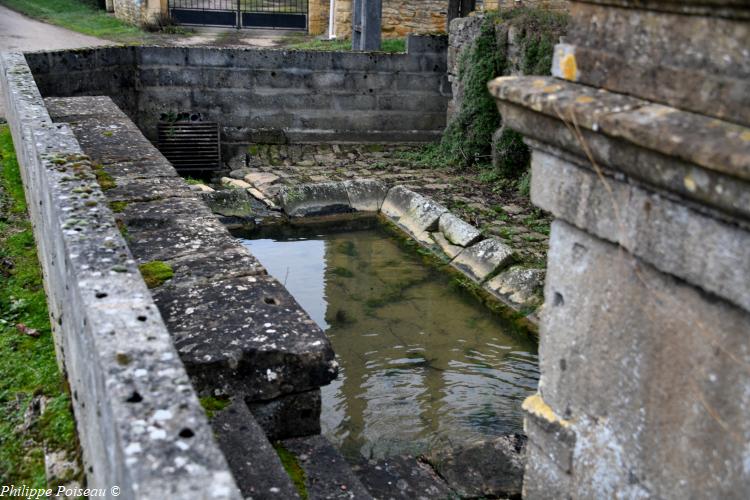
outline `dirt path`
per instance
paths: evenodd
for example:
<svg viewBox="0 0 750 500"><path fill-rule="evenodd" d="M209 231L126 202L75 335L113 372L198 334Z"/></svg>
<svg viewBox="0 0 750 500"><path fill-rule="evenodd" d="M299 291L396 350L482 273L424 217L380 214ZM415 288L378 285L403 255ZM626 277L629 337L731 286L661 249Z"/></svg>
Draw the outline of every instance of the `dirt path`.
<svg viewBox="0 0 750 500"><path fill-rule="evenodd" d="M0 52L47 50L62 49L113 44L112 42L84 35L62 28L34 20L0 5ZM0 100L0 117L4 117L3 103Z"/></svg>

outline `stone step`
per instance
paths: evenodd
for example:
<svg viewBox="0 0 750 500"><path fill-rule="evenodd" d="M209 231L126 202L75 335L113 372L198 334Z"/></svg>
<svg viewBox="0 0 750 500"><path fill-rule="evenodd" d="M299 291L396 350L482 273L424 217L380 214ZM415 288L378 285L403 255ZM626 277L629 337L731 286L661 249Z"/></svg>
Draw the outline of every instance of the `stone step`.
<svg viewBox="0 0 750 500"><path fill-rule="evenodd" d="M296 457L298 463L305 475L305 482L309 500L349 499L366 500L373 498L354 473L347 462L333 445L324 437L319 435L309 437L288 439L280 442L283 447Z"/></svg>
<svg viewBox="0 0 750 500"><path fill-rule="evenodd" d="M378 461L365 461L352 467L353 471L375 499L380 500L440 500L457 498L456 493L450 489L447 483L437 475L431 467L411 456L400 456Z"/></svg>
<svg viewBox="0 0 750 500"><path fill-rule="evenodd" d="M276 499L283 500L300 498L290 478L286 472L276 452L268 440L264 431L256 421L242 399L236 399L227 407L213 416L211 422L216 438L243 495L257 500L266 499Z"/></svg>

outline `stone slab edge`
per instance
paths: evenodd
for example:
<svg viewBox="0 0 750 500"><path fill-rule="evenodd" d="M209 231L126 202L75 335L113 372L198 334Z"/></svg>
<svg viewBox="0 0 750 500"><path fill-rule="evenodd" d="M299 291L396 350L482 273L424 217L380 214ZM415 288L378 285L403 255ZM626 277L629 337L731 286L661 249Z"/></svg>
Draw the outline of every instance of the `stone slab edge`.
<svg viewBox="0 0 750 500"><path fill-rule="evenodd" d="M58 358L69 380L89 487L106 489L106 498L151 499L240 499L239 492L168 333L133 260L78 143L67 124L53 124L23 55L19 53L0 54L0 89L17 152L42 268ZM100 201L94 208L76 197L73 190L85 186L92 190L88 201ZM112 493L113 486L119 487L119 496Z"/></svg>

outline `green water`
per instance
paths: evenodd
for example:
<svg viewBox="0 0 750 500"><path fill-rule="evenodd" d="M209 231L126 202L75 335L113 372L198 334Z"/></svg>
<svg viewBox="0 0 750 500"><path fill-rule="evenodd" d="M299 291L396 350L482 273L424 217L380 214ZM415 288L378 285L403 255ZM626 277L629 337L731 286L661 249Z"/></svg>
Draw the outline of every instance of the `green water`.
<svg viewBox="0 0 750 500"><path fill-rule="evenodd" d="M405 453L421 453L436 445L465 442L505 433L522 431L521 401L536 390L538 375L536 345L453 285L448 273L424 264L420 256L377 226L366 230L320 234L315 230L264 234L242 241L269 271L282 282L329 336L341 367L338 379L323 389L322 425L324 434L349 457L383 458Z"/></svg>

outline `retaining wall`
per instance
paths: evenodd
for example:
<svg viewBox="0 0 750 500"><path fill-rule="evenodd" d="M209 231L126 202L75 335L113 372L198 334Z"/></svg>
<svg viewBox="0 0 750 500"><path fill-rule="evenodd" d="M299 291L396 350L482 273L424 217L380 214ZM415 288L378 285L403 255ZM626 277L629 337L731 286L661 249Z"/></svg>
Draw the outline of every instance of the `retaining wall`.
<svg viewBox="0 0 750 500"><path fill-rule="evenodd" d="M0 87L19 162L42 269L58 358L69 382L89 487L106 489L108 498L145 499L183 498L198 499L237 499L241 497L225 461L216 444L205 416L160 315L142 279L94 175L90 161L84 155L69 126L51 121L22 54L1 54L0 59Z"/></svg>
<svg viewBox="0 0 750 500"><path fill-rule="evenodd" d="M445 125L445 112L450 95L446 74L447 38L436 36L409 37L407 54L166 47L126 47L28 54L27 59L44 97L62 97L88 95L108 95L137 123L149 139L156 140L156 125L162 113L192 112L221 124L225 153L230 154L237 148L252 142L424 142L438 139Z"/></svg>

